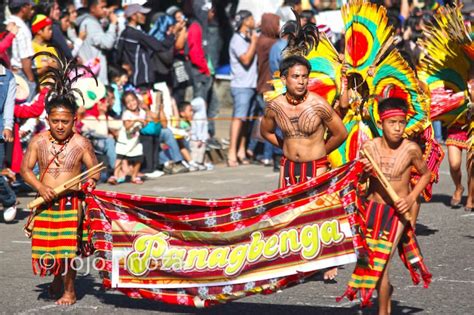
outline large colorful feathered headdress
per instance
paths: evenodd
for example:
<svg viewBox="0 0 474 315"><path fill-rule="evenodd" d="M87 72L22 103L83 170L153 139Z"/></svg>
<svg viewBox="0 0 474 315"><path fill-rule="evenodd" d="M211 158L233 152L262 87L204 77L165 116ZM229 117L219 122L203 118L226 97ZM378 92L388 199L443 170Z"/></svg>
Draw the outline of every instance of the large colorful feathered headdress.
<svg viewBox="0 0 474 315"><path fill-rule="evenodd" d="M441 120L448 126L457 122L464 123L468 99L468 89L467 82L470 69L474 64L474 43L471 38L468 30L464 23L460 7L441 7L434 16L434 21L424 26L425 37L418 42L424 51L417 70L420 80L427 83L431 94L431 119Z"/></svg>

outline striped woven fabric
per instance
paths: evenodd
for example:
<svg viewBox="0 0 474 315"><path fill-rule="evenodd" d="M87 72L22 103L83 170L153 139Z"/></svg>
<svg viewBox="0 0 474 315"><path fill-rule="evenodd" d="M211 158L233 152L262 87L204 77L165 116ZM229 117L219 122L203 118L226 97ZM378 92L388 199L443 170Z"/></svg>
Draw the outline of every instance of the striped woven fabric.
<svg viewBox="0 0 474 315"><path fill-rule="evenodd" d="M430 182L422 192L422 195L425 201L430 201L432 197L432 191L433 185L439 181L439 171L440 167L445 155L443 150L441 146L434 137L433 132L433 127L431 126L427 128L415 138L413 139L423 150L423 160L426 161L427 166L431 173ZM421 177L415 167L412 167L410 179L412 187L413 187L417 184Z"/></svg>
<svg viewBox="0 0 474 315"><path fill-rule="evenodd" d="M57 275L60 271L66 259L70 259L77 256L78 248L78 212L80 208L80 203L79 194L73 193L54 200L50 205L45 205L43 210L34 218L34 227L32 233L32 260L33 272L42 276L49 274Z"/></svg>
<svg viewBox="0 0 474 315"><path fill-rule="evenodd" d="M463 130L459 124L448 129L447 134L448 132L446 143L447 146L453 146L457 147L461 150L468 150L469 148L468 133L467 129Z"/></svg>
<svg viewBox="0 0 474 315"><path fill-rule="evenodd" d="M378 282L390 257L398 225L400 221L395 209L388 205L369 201L367 206L365 212L361 209L366 225L365 238L371 252L369 264L366 260L358 260L347 289L345 293L336 300L339 301L346 297L350 300L354 300L359 292L362 307L369 306L372 304L371 299ZM399 244L399 253L401 258L405 265L409 270L414 284L420 283L420 275L415 271L419 270L426 289L431 281L431 275L423 261L421 253L412 228L407 224Z"/></svg>
<svg viewBox="0 0 474 315"><path fill-rule="evenodd" d="M101 274L105 286L115 288L134 298L148 298L169 303L202 307L230 301L254 294L268 294L280 289L301 283L320 270L356 261L355 251L364 253L363 240L359 232L360 221L357 216L355 184L361 171L361 165L355 162L305 182L270 192L241 197L221 199L205 199L171 198L131 195L97 190L87 198L92 240L97 256L96 267L102 270Z"/></svg>

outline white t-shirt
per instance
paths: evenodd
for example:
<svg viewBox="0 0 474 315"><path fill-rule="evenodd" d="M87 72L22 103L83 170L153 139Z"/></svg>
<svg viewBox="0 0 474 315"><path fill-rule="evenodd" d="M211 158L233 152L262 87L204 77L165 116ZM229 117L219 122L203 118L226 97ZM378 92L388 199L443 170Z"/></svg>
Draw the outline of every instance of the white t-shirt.
<svg viewBox="0 0 474 315"><path fill-rule="evenodd" d="M257 55L255 55L250 66L246 67L240 62L239 57L246 53L250 45L250 42L246 40L242 34L238 33L234 33L230 43L229 49L231 70L231 87L244 88L256 88L257 84Z"/></svg>
<svg viewBox="0 0 474 315"><path fill-rule="evenodd" d="M143 147L139 140L140 129L144 126L139 122L135 122L132 128L127 131L124 126L120 129L117 141L116 148L116 153L119 155L123 155L129 157L135 157L143 155ZM122 116L122 121L133 120L146 119L146 112L140 108L139 112L132 112L128 110L125 110Z"/></svg>

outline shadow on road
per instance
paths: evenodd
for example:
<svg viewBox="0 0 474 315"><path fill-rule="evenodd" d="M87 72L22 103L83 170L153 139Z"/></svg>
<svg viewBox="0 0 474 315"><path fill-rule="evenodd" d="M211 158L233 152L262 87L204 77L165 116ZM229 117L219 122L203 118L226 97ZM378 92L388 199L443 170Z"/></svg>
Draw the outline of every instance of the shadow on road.
<svg viewBox="0 0 474 315"><path fill-rule="evenodd" d="M240 301L221 305L205 309L200 309L189 307L165 304L157 301L142 299L132 299L116 291L105 291L101 285L94 276L90 275L79 276L76 282L76 289L77 299L79 303L87 295L93 295L97 297L101 303L112 306L119 311L132 310L151 311L181 314L212 314L219 315L224 314L228 315L257 314L261 315L264 314L280 315L293 314L334 314L338 315L351 314L377 314L376 300L373 300L374 305L363 310L356 303L351 307L323 306L284 304L268 304ZM423 309L406 306L401 304L397 301L393 301L392 306L392 314L415 314L423 311ZM35 291L39 293L38 300L43 300L52 301L48 294L49 281L37 286ZM48 280L52 281L52 276Z"/></svg>
<svg viewBox="0 0 474 315"><path fill-rule="evenodd" d="M443 204L450 209L451 209L451 205L450 204L452 195L438 194L434 194L429 202L422 202L425 203L429 203L427 204L434 203L439 203ZM467 199L467 196L463 196L461 203L461 204L465 204Z"/></svg>
<svg viewBox="0 0 474 315"><path fill-rule="evenodd" d="M416 235L419 236L429 236L434 234L438 232L440 230L436 229L432 229L425 225L418 223L416 225Z"/></svg>

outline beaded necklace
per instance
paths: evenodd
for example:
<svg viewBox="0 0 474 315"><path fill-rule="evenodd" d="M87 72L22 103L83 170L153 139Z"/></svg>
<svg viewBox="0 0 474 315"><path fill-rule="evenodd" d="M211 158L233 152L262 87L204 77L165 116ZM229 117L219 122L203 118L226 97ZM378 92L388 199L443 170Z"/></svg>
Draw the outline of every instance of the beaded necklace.
<svg viewBox="0 0 474 315"><path fill-rule="evenodd" d="M290 104L295 106L300 104L304 102L308 97L309 93L307 92L302 98L298 99L294 98L288 93L285 94L287 100Z"/></svg>

